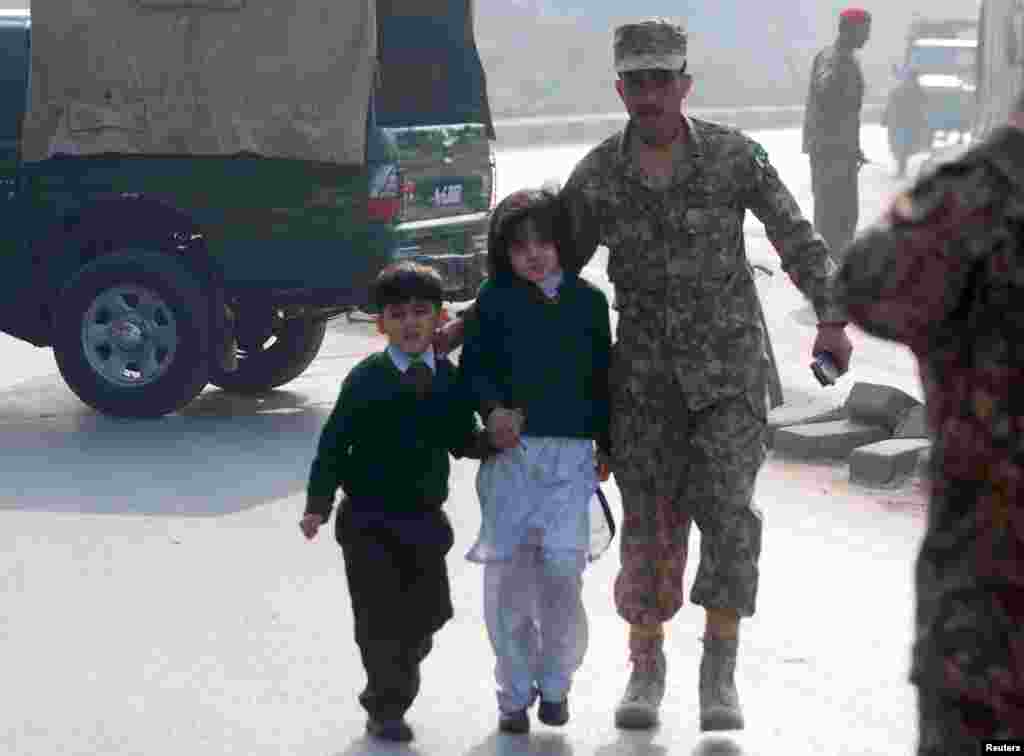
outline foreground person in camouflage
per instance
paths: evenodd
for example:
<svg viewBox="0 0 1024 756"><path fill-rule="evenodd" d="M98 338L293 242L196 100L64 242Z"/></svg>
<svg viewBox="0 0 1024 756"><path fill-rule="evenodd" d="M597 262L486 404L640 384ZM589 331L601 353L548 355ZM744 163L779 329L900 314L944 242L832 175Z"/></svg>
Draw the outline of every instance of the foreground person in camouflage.
<svg viewBox="0 0 1024 756"><path fill-rule="evenodd" d="M865 45L870 35L871 15L859 8L848 8L840 14L838 36L835 43L821 50L813 60L803 128L803 151L809 155L814 203L814 227L824 238L834 259L838 260L843 249L853 238L857 224L859 211L858 174L864 159L860 145L861 112L864 96L864 77L855 52Z"/></svg>
<svg viewBox="0 0 1024 756"><path fill-rule="evenodd" d="M1024 406L1021 387L1024 382L1024 99L1009 125L897 198L884 220L851 244L836 287L852 318L871 334L908 344L920 362L930 422L937 438L931 459L933 483L927 529L916 567L916 633L911 676L919 695L919 755L974 756L985 738L1024 738Z"/></svg>
<svg viewBox="0 0 1024 756"><path fill-rule="evenodd" d="M682 105L693 83L686 71L686 36L682 27L660 20L620 26L614 36L615 86L631 118L626 129L594 148L575 168L563 191L573 212L576 247L581 268L601 243L609 248L608 274L615 287L619 319L612 363L612 468L622 496L621 569L614 588L617 611L630 625L629 648L633 671L615 720L620 727L653 727L666 684L662 626L683 606L683 577L691 520L701 531L701 556L690 599L707 610L699 690L702 730L737 729L744 725L734 679L740 618L755 613L762 520L752 501L755 479L766 454L766 362L760 303L744 249L743 218L748 208L763 222L789 276L814 305L820 321L814 351L832 351L841 369L846 369L851 351L842 316L828 301L826 246L802 214L760 145L733 129L682 116Z"/></svg>

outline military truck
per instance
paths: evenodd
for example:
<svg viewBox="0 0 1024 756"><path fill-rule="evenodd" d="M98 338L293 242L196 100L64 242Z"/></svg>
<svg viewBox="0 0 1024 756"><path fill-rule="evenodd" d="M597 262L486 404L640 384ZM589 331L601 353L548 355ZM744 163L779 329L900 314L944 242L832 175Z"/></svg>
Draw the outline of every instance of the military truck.
<svg viewBox="0 0 1024 756"><path fill-rule="evenodd" d="M257 393L284 384L305 371L321 347L328 319L367 305L369 283L382 266L399 257L416 257L441 268L450 299L470 297L482 277L482 245L493 192L493 134L482 67L473 39L472 0L281 0L260 4L234 0L79 0L74 3L36 3L31 13L6 12L0 19L0 173L6 232L0 242L0 330L41 347L52 347L63 379L80 399L105 414L133 417L154 417L182 408L210 383L232 392Z"/></svg>

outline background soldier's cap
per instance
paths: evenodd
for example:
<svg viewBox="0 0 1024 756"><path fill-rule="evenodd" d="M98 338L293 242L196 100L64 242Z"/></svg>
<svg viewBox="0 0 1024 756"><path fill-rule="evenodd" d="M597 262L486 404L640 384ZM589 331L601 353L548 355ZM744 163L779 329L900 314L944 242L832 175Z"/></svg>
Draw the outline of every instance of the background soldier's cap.
<svg viewBox="0 0 1024 756"><path fill-rule="evenodd" d="M661 69L678 71L684 68L686 62L687 34L682 26L665 19L651 19L643 22L623 25L616 28L614 34L614 58L615 68L618 73L649 69Z"/></svg>
<svg viewBox="0 0 1024 756"><path fill-rule="evenodd" d="M840 14L840 21L848 24L855 25L870 23L872 14L864 9L856 7L850 7L843 10Z"/></svg>

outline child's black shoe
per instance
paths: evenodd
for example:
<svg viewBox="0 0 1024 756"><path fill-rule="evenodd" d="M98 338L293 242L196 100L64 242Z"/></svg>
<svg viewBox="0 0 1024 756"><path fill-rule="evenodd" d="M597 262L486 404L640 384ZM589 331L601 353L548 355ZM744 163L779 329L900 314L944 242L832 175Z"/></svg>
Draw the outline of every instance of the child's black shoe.
<svg viewBox="0 0 1024 756"><path fill-rule="evenodd" d="M561 701L555 702L546 701L542 699L539 705L538 716L539 720L543 723L550 726L561 726L567 723L569 719L569 714L568 703L567 698Z"/></svg>
<svg viewBox="0 0 1024 756"><path fill-rule="evenodd" d="M530 728L530 724L527 709L522 709L514 712L502 712L499 717L499 730L504 733L513 734L524 734L529 732Z"/></svg>
<svg viewBox="0 0 1024 756"><path fill-rule="evenodd" d="M367 720L366 729L371 735L379 739L396 742L408 742L412 740L414 736L410 726L406 723L404 719L384 720L379 720L372 717Z"/></svg>

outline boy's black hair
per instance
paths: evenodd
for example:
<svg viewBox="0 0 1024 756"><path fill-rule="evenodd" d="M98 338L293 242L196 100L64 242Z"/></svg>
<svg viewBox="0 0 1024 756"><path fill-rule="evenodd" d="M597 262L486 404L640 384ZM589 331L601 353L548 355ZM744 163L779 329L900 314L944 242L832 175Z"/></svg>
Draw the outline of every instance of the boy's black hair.
<svg viewBox="0 0 1024 756"><path fill-rule="evenodd" d="M487 267L489 276L495 278L505 274L514 275L510 260L510 246L524 230L524 222L529 220L540 240L553 242L561 264L562 250L567 240L568 216L564 203L558 195L546 189L528 189L515 192L501 201L492 212L488 236Z"/></svg>
<svg viewBox="0 0 1024 756"><path fill-rule="evenodd" d="M389 305L404 304L416 299L430 302L441 307L443 300L443 282L439 273L430 266L410 261L403 261L386 266L378 275L373 285L372 294L374 304L380 310Z"/></svg>

